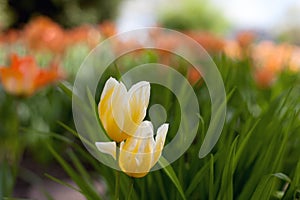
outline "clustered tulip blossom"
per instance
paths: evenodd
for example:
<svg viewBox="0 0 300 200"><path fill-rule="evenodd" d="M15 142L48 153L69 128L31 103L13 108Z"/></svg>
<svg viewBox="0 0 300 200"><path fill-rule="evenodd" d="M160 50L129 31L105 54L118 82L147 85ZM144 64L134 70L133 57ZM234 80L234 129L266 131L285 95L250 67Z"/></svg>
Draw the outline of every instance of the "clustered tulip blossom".
<svg viewBox="0 0 300 200"><path fill-rule="evenodd" d="M53 65L47 69L43 69L38 67L33 57L29 56L23 57L19 57L15 54L11 54L11 62L9 67L0 67L0 81L4 89L9 93L13 95L20 96L26 96L24 97L30 96L39 89L47 85L60 79L64 76L62 72L57 65Z"/></svg>
<svg viewBox="0 0 300 200"><path fill-rule="evenodd" d="M104 22L98 25L83 25L69 29L65 29L57 23L51 19L45 16L36 16L26 24L23 29L19 30L12 29L4 32L0 30L0 45L13 45L19 43L25 46L29 51L38 52L45 52L54 54L60 56L64 54L68 49L74 45L83 44L87 44L89 48L93 48L104 39L113 35L117 33L115 24L111 22Z"/></svg>
<svg viewBox="0 0 300 200"><path fill-rule="evenodd" d="M209 32L197 31L187 31L183 32L193 39L198 43L203 46L205 50L212 54L224 53L228 57L235 60L240 61L248 58L251 63L254 79L259 86L268 87L274 83L277 77L282 71L287 69L293 72L299 72L300 68L299 50L299 46L283 44L276 44L271 41L262 41L256 42L257 37L255 33L250 31L245 31L238 33L234 39L223 39ZM81 44L85 44L92 48L108 37L115 35L117 31L115 24L108 21L98 25L84 25L70 29L65 29L49 18L44 16L39 16L34 18L21 30L10 30L3 32L0 31L0 45L6 45L23 44L29 51L40 52L50 52L60 57L66 53L68 49L75 45ZM171 35L167 35L162 31L155 30L149 33L156 45L162 51L158 51L158 57L159 63L165 64L176 68L179 64L172 54L162 49L176 49L181 46L177 38ZM113 51L117 54L121 52L124 48L134 47L138 49L142 47L138 40L133 39L131 40L117 40L112 43ZM199 73L192 69L188 71L188 80L193 84L202 79ZM143 51L134 51L132 55L139 58Z"/></svg>
<svg viewBox="0 0 300 200"><path fill-rule="evenodd" d="M145 81L138 82L127 91L125 85L113 78L109 78L106 83L103 90L98 107L99 115L100 119L107 134L114 141L110 142L96 142L96 145L99 150L104 153L109 154L115 159L117 159L120 169L128 175L137 178L145 176L157 162L161 155L168 129L168 124L163 124L158 128L156 136L154 141L153 124L149 121L142 121L145 117L150 97L150 84ZM120 143L120 151L117 155L117 142Z"/></svg>

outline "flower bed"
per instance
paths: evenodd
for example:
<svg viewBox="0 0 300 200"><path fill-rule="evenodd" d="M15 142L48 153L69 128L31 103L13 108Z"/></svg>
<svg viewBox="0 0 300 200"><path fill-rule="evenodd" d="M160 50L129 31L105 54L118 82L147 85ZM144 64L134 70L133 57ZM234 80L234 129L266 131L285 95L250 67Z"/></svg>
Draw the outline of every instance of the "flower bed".
<svg viewBox="0 0 300 200"><path fill-rule="evenodd" d="M46 17L40 17L33 20L21 30L11 30L0 34L1 61L0 74L0 196L30 198L27 187L21 195L19 185L24 182L28 188L47 179L71 188L89 199L125 198L132 199L298 199L300 194L300 102L300 51L298 46L267 41L260 41L254 33L246 32L239 34L234 40L222 39L208 32L188 31L184 33L208 52L221 74L226 94L226 117L220 138L208 156L201 158L197 156L210 124L212 112L210 94L205 74L186 59L164 49L178 50L182 45L177 38L159 31L149 32L148 36L159 49L144 49L139 40L114 40L110 50L117 54L128 48L137 50L120 56L110 64L99 81L95 97L88 96L102 130L107 133L108 141L97 141L91 145L112 162L116 161L122 172L110 168L99 162L86 150L80 141L82 137L74 126L72 112L72 93L74 105L77 90L72 91L76 74L84 59L93 48L117 33L114 24L109 22L98 25L88 25L66 30ZM166 88L151 83L151 95L149 82L139 82L137 92L127 91L121 80L123 75L139 64L160 63L171 67L185 77L195 94L201 112L197 113L196 135L182 156L170 165L164 158L163 150L176 136L178 127L183 121L178 98ZM94 64L101 70L104 66L100 57ZM63 180L66 175L77 185L73 186ZM168 79L168 74L163 71L154 71ZM162 170L150 171L156 166L161 166ZM124 123L122 131L118 129L118 123ZM55 175L58 168L65 172ZM96 130L92 129L94 136L98 138ZM144 91L141 85L149 85ZM133 100L127 97L134 93ZM130 124L131 117L136 124ZM193 130L185 130L187 135ZM158 103L162 107L154 107ZM120 147L119 153L115 147ZM184 99L190 101L189 96ZM146 141L142 137L149 137ZM117 114L113 113L116 108Z"/></svg>

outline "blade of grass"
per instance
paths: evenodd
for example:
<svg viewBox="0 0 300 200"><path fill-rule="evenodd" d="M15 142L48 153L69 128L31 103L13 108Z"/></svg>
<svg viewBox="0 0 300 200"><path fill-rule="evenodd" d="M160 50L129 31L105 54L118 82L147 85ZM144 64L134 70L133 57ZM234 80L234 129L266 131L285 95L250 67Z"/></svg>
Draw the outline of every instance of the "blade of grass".
<svg viewBox="0 0 300 200"><path fill-rule="evenodd" d="M160 193L161 194L163 199L166 200L168 200L165 188L163 182L160 172L156 172L152 174L156 175L155 176L155 179L157 182Z"/></svg>
<svg viewBox="0 0 300 200"><path fill-rule="evenodd" d="M260 119L255 122L255 123L249 131L246 136L242 141L240 145L238 147L234 161L234 168L235 168L243 152L247 147L247 142L248 144L249 139L256 127L260 120Z"/></svg>
<svg viewBox="0 0 300 200"><path fill-rule="evenodd" d="M234 161L236 153L236 148L237 142L239 137L237 136L234 141L233 141L228 155L227 162L225 162L225 164L222 176L221 184L221 188L219 194L218 199L225 200L232 200L233 198L233 183L234 165Z"/></svg>
<svg viewBox="0 0 300 200"><path fill-rule="evenodd" d="M49 150L59 163L72 179L78 186L81 189L82 193L87 199L96 200L98 199L101 200L101 199L98 193L93 190L88 183L86 183L78 173L73 170L72 166L67 163L50 145L47 145L48 150Z"/></svg>
<svg viewBox="0 0 300 200"><path fill-rule="evenodd" d="M59 88L70 98L72 98L73 93L72 90L72 86L66 82L60 82L58 85Z"/></svg>
<svg viewBox="0 0 300 200"><path fill-rule="evenodd" d="M57 178L49 174L45 173L44 175L48 178L55 182L67 187L73 190L82 194L82 191L70 184L60 180L60 179Z"/></svg>
<svg viewBox="0 0 300 200"><path fill-rule="evenodd" d="M213 200L215 199L214 194L214 158L213 154L211 154L210 163L210 174L209 189L209 200Z"/></svg>
<svg viewBox="0 0 300 200"><path fill-rule="evenodd" d="M185 193L187 197L191 196L192 192L197 188L198 184L202 181L204 176L205 176L207 172L210 168L210 162L206 162L202 168L198 171L191 182L189 186L185 192ZM219 154L214 157L214 162L216 161L220 154Z"/></svg>
<svg viewBox="0 0 300 200"><path fill-rule="evenodd" d="M159 160L159 164L163 167L163 170L171 180L176 187L181 196L184 200L186 200L186 198L184 194L183 190L177 176L176 175L171 165L167 166L169 164L167 160L165 158L161 157Z"/></svg>
<svg viewBox="0 0 300 200"><path fill-rule="evenodd" d="M261 181L258 186L257 186L255 191L252 197L251 196L251 200L264 199L270 199L270 198L272 194L272 190L273 186L274 178L277 178L286 182L290 183L291 181L289 177L284 174L280 173L275 173L277 174L273 174L267 175L261 179Z"/></svg>

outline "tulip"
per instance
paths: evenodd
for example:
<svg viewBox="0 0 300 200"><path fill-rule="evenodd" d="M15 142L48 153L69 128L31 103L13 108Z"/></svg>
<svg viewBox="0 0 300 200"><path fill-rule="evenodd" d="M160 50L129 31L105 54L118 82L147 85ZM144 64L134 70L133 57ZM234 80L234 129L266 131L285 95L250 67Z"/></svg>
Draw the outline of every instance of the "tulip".
<svg viewBox="0 0 300 200"><path fill-rule="evenodd" d="M198 70L193 67L189 67L187 76L189 81L192 85L196 84L201 78L201 75Z"/></svg>
<svg viewBox="0 0 300 200"><path fill-rule="evenodd" d="M163 124L158 128L157 133L155 140L154 141L153 134L153 127L151 121L143 121L138 128L133 137L126 138L126 141L122 141L120 145L120 150L118 160L119 165L120 169L128 175L132 177L139 178L144 177L150 170L158 161L161 155L165 141L168 129L168 124ZM104 153L109 154L116 159L116 142L96 142L97 149Z"/></svg>
<svg viewBox="0 0 300 200"><path fill-rule="evenodd" d="M11 54L11 65L8 67L0 67L0 80L4 88L8 93L19 96L31 96L34 92L50 83L62 78L63 74L59 70L58 66L54 65L49 69L42 69L38 67L33 57L25 57L21 58L14 54Z"/></svg>
<svg viewBox="0 0 300 200"><path fill-rule="evenodd" d="M299 72L300 70L300 48L298 47L294 47L294 49L291 55L288 65L290 70L294 72Z"/></svg>
<svg viewBox="0 0 300 200"><path fill-rule="evenodd" d="M243 50L237 41L233 40L227 40L226 42L225 40L224 47L224 54L230 58L233 59L237 60L241 60L243 57Z"/></svg>
<svg viewBox="0 0 300 200"><path fill-rule="evenodd" d="M101 32L104 37L110 37L116 34L117 34L117 32L116 25L113 23L109 21L107 21L103 22L103 23L99 25L99 28Z"/></svg>
<svg viewBox="0 0 300 200"><path fill-rule="evenodd" d="M95 28L91 26L85 25L84 25L65 31L65 38L66 36L65 43L68 46L70 46L75 44L86 43L89 47L94 48L99 42L101 37L100 32Z"/></svg>
<svg viewBox="0 0 300 200"><path fill-rule="evenodd" d="M207 51L211 53L218 53L223 51L225 43L222 39L213 34L208 32L190 31L191 32L186 32L186 34L197 42Z"/></svg>
<svg viewBox="0 0 300 200"><path fill-rule="evenodd" d="M59 55L64 52L64 51L66 47L65 45L66 39L64 30L60 27L60 25L53 21L49 18L44 16L39 16L30 21L25 27L24 32L24 37L26 45L32 50L37 51L44 51L48 52L49 51L55 53Z"/></svg>
<svg viewBox="0 0 300 200"><path fill-rule="evenodd" d="M148 106L150 95L150 83L143 81L139 82L131 87L129 91L127 91L125 85L121 82L119 83L115 78L109 78L106 83L103 90L98 107L99 117L105 130L110 138L116 142L120 142L126 139L135 133L138 127L143 120L146 114L146 110Z"/></svg>

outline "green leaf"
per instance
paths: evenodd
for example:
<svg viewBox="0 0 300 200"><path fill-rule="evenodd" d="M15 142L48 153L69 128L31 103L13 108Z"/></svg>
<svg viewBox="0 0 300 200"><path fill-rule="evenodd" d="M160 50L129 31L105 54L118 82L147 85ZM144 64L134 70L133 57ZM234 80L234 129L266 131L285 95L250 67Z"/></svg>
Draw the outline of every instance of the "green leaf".
<svg viewBox="0 0 300 200"><path fill-rule="evenodd" d="M160 193L162 196L164 200L168 200L165 188L163 182L160 172L156 172L152 174L155 174L155 179L157 182Z"/></svg>
<svg viewBox="0 0 300 200"><path fill-rule="evenodd" d="M221 187L218 198L219 199L224 200L222 199L229 200L233 199L233 182L234 176L233 178L234 170L234 163L236 152L236 148L237 142L239 137L237 136L234 141L233 140L229 153L228 151L228 156L226 160L222 176L221 183Z"/></svg>
<svg viewBox="0 0 300 200"><path fill-rule="evenodd" d="M186 198L184 194L183 190L177 176L176 175L171 165L170 166L168 162L165 158L161 157L159 160L159 164L162 166L164 171L174 184L176 187L181 196L184 200L186 200Z"/></svg>
<svg viewBox="0 0 300 200"><path fill-rule="evenodd" d="M211 154L210 165L210 174L209 189L209 200L213 200L215 199L214 195L215 197L214 192L214 158L213 154Z"/></svg>
<svg viewBox="0 0 300 200"><path fill-rule="evenodd" d="M74 170L73 170L72 166L67 163L50 145L47 145L48 149L68 174L71 178L77 185L81 190L83 195L89 200L101 200L101 198L99 195L90 184L85 181L80 174L79 174Z"/></svg>
<svg viewBox="0 0 300 200"><path fill-rule="evenodd" d="M193 178L190 184L185 193L188 198L197 187L198 185L203 179L207 172L210 168L211 167L211 163L210 162L206 162L200 170L198 170L198 171ZM214 162L216 161L219 156L217 154L214 158Z"/></svg>
<svg viewBox="0 0 300 200"><path fill-rule="evenodd" d="M264 176L261 180L254 193L251 199L251 200L262 199L268 199L271 197L273 188L274 178L277 178L284 181L288 183L292 182L291 181L289 177L282 173L275 173L277 174L272 174Z"/></svg>
<svg viewBox="0 0 300 200"><path fill-rule="evenodd" d="M53 176L49 174L45 173L44 175L48 178L55 182L56 182L73 190L78 192L82 194L82 192L77 188L72 185L57 178L56 178Z"/></svg>
<svg viewBox="0 0 300 200"><path fill-rule="evenodd" d="M58 85L61 90L71 99L73 94L72 90L72 86L67 82L60 82Z"/></svg>
<svg viewBox="0 0 300 200"><path fill-rule="evenodd" d="M255 123L246 135L246 136L242 141L240 145L238 147L234 161L234 168L235 168L242 154L245 149L247 150L247 145L250 137L254 131L256 127L260 120L260 119L255 122Z"/></svg>

